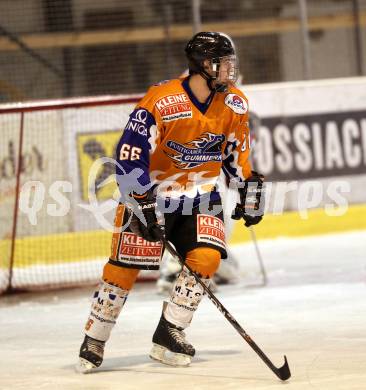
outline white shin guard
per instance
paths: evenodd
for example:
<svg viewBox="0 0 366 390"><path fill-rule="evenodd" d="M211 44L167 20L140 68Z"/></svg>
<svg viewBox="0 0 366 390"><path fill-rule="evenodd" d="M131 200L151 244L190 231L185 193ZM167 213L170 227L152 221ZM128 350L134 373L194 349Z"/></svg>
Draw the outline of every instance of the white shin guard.
<svg viewBox="0 0 366 390"><path fill-rule="evenodd" d="M123 306L127 298L129 291L117 287L102 281L94 293L92 303L91 312L85 327L85 332L88 336L101 341L107 341Z"/></svg>
<svg viewBox="0 0 366 390"><path fill-rule="evenodd" d="M168 321L177 326L184 329L190 325L193 315L202 299L204 294L204 289L195 279L186 268L183 268L173 287L170 299L164 306L164 316ZM208 286L209 286L211 279L201 279Z"/></svg>

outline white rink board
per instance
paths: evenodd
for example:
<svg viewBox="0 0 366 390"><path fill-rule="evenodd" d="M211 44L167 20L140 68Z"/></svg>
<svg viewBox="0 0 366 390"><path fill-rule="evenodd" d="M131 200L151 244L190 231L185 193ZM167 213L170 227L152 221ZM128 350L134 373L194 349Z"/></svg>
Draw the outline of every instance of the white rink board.
<svg viewBox="0 0 366 390"><path fill-rule="evenodd" d="M1 390L36 389L44 388L80 390L159 389L165 390L182 389L244 389L297 390L362 390L366 388L366 341L365 334L366 312L366 277L365 273L366 251L365 245L366 231L344 234L260 242L270 281L267 288L249 288L242 284L221 288L218 297L277 366L283 363L283 354L287 355L293 376L287 384L280 383L207 299L202 303L187 334L198 351L190 368L172 368L150 361L148 357L153 332L160 316L162 297L155 295L154 285L141 285L131 294L107 347L105 361L98 373L83 376L74 372L73 367L82 337L82 329L88 313L92 289L57 293L3 297L0 301L0 342L1 346L0 385ZM242 266L251 274L258 268L252 245L235 247L235 254L240 257Z"/></svg>
<svg viewBox="0 0 366 390"><path fill-rule="evenodd" d="M249 101L249 108L257 113L260 117L277 116L310 115L331 112L353 111L366 110L366 77L356 77L354 78L344 78L321 80L304 81L296 82L270 83L258 85L243 86L239 88L247 95Z"/></svg>

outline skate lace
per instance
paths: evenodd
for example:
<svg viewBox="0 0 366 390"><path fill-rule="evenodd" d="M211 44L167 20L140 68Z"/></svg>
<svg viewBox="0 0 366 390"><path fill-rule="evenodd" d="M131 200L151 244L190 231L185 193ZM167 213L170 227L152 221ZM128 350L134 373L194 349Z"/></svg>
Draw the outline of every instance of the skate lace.
<svg viewBox="0 0 366 390"><path fill-rule="evenodd" d="M185 335L185 333L176 328L170 328L169 331L170 334L178 344L186 344Z"/></svg>
<svg viewBox="0 0 366 390"><path fill-rule="evenodd" d="M103 357L104 349L104 343L93 341L89 339L87 343L88 350L101 357Z"/></svg>

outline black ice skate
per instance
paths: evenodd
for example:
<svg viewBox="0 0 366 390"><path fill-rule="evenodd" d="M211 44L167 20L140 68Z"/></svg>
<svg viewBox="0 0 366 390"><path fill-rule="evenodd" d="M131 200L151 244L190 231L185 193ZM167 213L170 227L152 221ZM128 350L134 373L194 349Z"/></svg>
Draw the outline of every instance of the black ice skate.
<svg viewBox="0 0 366 390"><path fill-rule="evenodd" d="M86 335L80 349L79 358L79 362L76 368L78 372L84 373L88 373L102 364L105 344L105 342L97 340Z"/></svg>
<svg viewBox="0 0 366 390"><path fill-rule="evenodd" d="M162 315L152 339L153 345L150 355L151 358L165 364L175 366L187 366L191 363L191 359L195 353L194 347L185 340L185 334L182 329L171 323L166 320L163 315Z"/></svg>

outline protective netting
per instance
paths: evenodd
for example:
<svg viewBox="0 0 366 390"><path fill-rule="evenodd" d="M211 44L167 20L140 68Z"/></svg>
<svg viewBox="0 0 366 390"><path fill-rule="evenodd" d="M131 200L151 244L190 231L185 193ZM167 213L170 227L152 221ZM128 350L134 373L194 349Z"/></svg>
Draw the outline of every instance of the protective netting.
<svg viewBox="0 0 366 390"><path fill-rule="evenodd" d="M144 92L148 86L158 81L174 77L185 70L184 45L195 30L213 30L226 32L232 36L239 50L240 70L245 84L297 80L354 76L366 73L366 2L362 0L195 0L126 0L122 1L110 0L29 0L25 2L5 0L1 2L0 33L0 101L15 101L39 98L53 98L107 94ZM310 34L304 35L301 22L306 22ZM308 6L305 10L300 7L301 2Z"/></svg>
<svg viewBox="0 0 366 390"><path fill-rule="evenodd" d="M18 164L17 158L19 141L19 137L20 117L8 114L2 115L1 124L0 159L0 293L4 290L8 284L10 268L12 247L12 240L15 204L15 199L16 175Z"/></svg>
<svg viewBox="0 0 366 390"><path fill-rule="evenodd" d="M94 185L88 182L93 162L101 157L114 157L114 150L135 99L128 105L121 97L94 103L89 98L80 105L54 106L49 102L46 110L32 103L31 108L20 105L10 113L4 113L6 107L0 107L0 168L1 176L0 199L0 292L9 289L29 289L76 285L98 280L102 267L109 255L111 232L116 203L113 199L115 183L103 184L114 172L114 167L106 163L95 169ZM21 150L18 208L15 207L18 172L19 150ZM14 219L15 209L18 215Z"/></svg>

